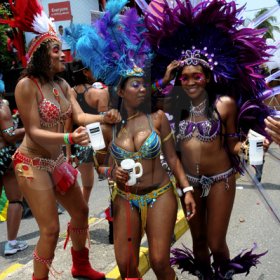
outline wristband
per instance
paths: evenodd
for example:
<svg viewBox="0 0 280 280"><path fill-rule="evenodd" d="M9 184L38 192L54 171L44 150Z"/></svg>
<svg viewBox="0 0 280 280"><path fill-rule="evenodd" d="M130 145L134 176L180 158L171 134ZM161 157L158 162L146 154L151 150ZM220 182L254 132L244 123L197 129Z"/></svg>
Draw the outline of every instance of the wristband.
<svg viewBox="0 0 280 280"><path fill-rule="evenodd" d="M160 88L163 88L164 87L163 80L164 79L160 79L158 82Z"/></svg>
<svg viewBox="0 0 280 280"><path fill-rule="evenodd" d="M72 133L70 133L69 132L68 137L69 144L74 144L73 138L72 137Z"/></svg>
<svg viewBox="0 0 280 280"><path fill-rule="evenodd" d="M69 133L64 133L64 143L66 144L70 144L69 137Z"/></svg>
<svg viewBox="0 0 280 280"><path fill-rule="evenodd" d="M191 186L189 186L184 188L183 187L182 192L185 194L190 191L193 192L194 192L194 188Z"/></svg>

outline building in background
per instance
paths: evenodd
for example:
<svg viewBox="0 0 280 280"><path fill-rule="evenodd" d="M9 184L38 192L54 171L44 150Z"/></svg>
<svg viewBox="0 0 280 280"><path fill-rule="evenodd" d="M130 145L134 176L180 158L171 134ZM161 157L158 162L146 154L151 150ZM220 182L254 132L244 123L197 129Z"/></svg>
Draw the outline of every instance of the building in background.
<svg viewBox="0 0 280 280"><path fill-rule="evenodd" d="M91 11L99 11L100 7L99 4L99 0L70 0L66 1L60 0L39 0L46 14L54 18L54 21L57 31L60 24L64 28L69 26L71 21L71 15L73 18L73 23L78 23L91 24ZM25 33L26 39L27 46L35 35L27 32Z"/></svg>

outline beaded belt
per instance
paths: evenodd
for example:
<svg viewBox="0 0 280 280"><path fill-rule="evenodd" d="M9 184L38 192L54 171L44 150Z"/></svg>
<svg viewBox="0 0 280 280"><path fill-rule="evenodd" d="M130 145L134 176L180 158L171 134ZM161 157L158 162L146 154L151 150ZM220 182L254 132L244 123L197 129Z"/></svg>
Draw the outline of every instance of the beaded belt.
<svg viewBox="0 0 280 280"><path fill-rule="evenodd" d="M217 174L217 175L206 177L208 176L203 175L199 177L196 177L186 174L187 178L189 182L195 185L199 185L199 183L202 187L202 192L201 197L205 197L209 194L211 186L216 182L223 181L221 180L226 180L226 189L230 188L229 187L228 183L228 179L231 175L236 173L236 170L233 168L231 168L225 172Z"/></svg>
<svg viewBox="0 0 280 280"><path fill-rule="evenodd" d="M131 207L135 206L140 209L139 210L141 216L142 230L142 234L143 234L146 227L147 217L148 206L153 207L153 205L158 197L166 192L172 187L172 184L173 183L169 182L157 189L150 192L146 194L140 195L135 194L126 192L118 188L117 185L114 188L112 194L112 200L113 202L117 194L118 195L129 201Z"/></svg>
<svg viewBox="0 0 280 280"><path fill-rule="evenodd" d="M23 155L18 149L12 157L13 163L15 167L18 163L22 163L33 166L34 167L41 170L45 170L52 173L55 167L60 165L65 161L64 154L62 153L60 154L56 160L55 160L44 158L37 157L31 158L24 155Z"/></svg>

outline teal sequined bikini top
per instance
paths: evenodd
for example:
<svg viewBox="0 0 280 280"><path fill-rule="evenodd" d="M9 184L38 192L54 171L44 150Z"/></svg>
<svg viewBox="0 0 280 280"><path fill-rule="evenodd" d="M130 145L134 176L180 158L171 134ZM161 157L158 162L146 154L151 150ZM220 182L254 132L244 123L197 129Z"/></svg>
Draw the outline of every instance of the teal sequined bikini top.
<svg viewBox="0 0 280 280"><path fill-rule="evenodd" d="M146 139L139 149L138 151L134 152L128 151L120 147L115 144L115 125L113 128L113 140L110 147L110 152L113 158L118 161L122 161L122 160L127 158L131 158L138 161L142 159L153 159L160 155L161 149L161 143L160 138L157 134L153 127L150 115L147 115L151 129L152 130L150 134Z"/></svg>

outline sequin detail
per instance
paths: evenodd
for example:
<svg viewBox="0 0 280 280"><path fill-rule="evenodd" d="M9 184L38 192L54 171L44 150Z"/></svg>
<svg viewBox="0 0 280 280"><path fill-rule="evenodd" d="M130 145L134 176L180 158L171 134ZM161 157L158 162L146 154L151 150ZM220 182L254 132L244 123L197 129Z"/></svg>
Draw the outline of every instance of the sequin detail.
<svg viewBox="0 0 280 280"><path fill-rule="evenodd" d="M153 128L151 123L150 116L148 116L149 121L152 131L141 146L138 151L134 152L130 151L128 151L122 148L115 144L114 139L114 137L110 148L110 152L113 157L118 161L120 161L127 158L131 158L135 160L148 159L153 159L160 155L161 149L161 143L160 138L157 134L155 130Z"/></svg>
<svg viewBox="0 0 280 280"><path fill-rule="evenodd" d="M192 184L196 185L200 185L202 188L202 192L201 197L205 197L208 196L209 193L212 185L216 182L223 181L224 179L225 183L225 188L227 189L229 188L228 179L230 176L236 173L236 170L233 168L231 168L226 171L227 172L220 173L216 175L211 176L207 176L203 175L199 177L196 177L186 174L188 181Z"/></svg>
<svg viewBox="0 0 280 280"><path fill-rule="evenodd" d="M179 124L179 132L177 136L177 140L185 140L187 141L194 137L194 132L197 130L198 133L195 136L197 139L203 142L210 142L214 140L216 138L220 131L220 120L209 120L198 122L194 122L185 120L181 120Z"/></svg>
<svg viewBox="0 0 280 280"><path fill-rule="evenodd" d="M48 100L44 98L39 104L40 123L42 127L53 127L57 125L61 122L63 122L67 119L71 117L72 111L71 104L65 112L61 112L61 109L55 104Z"/></svg>

